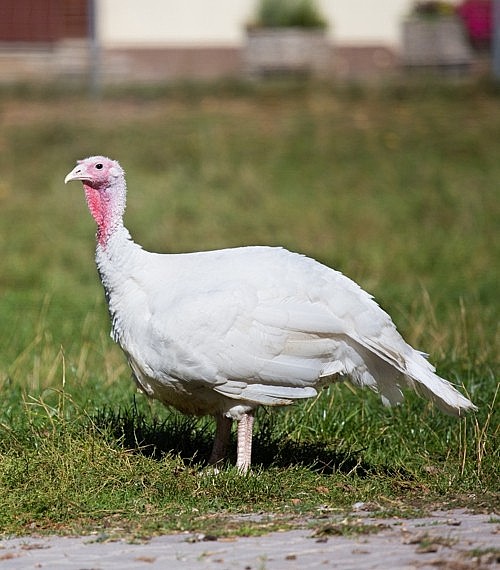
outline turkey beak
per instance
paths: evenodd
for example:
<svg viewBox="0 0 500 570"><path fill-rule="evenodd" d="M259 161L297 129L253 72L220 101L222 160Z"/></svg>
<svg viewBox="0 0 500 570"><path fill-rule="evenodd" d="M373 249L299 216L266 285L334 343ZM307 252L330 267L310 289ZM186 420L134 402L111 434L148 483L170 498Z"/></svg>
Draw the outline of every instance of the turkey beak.
<svg viewBox="0 0 500 570"><path fill-rule="evenodd" d="M81 165L77 165L72 171L68 173L64 180L65 185L66 184L70 181L80 180L81 181L90 180L90 179L87 173L86 175L85 169Z"/></svg>

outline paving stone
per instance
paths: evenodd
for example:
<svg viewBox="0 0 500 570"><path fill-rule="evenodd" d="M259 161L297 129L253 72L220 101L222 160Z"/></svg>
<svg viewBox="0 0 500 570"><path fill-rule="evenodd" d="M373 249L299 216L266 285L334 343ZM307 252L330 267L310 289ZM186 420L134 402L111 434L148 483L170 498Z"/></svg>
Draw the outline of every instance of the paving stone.
<svg viewBox="0 0 500 570"><path fill-rule="evenodd" d="M204 568L246 570L309 570L335 568L345 570L436 570L492 570L500 568L500 527L498 514L470 514L462 510L435 512L429 517L415 519L375 518L368 513L352 513L359 519L358 528L364 531L347 535L340 533L347 523L337 518L326 519L315 525L316 531L305 529L270 533L262 536L242 537L215 540L211 537L186 533L156 537L145 543L134 544L123 541L106 542L92 536L78 537L44 536L16 537L0 540L0 569L5 570L51 569L78 570L107 570L150 569L195 570Z"/></svg>

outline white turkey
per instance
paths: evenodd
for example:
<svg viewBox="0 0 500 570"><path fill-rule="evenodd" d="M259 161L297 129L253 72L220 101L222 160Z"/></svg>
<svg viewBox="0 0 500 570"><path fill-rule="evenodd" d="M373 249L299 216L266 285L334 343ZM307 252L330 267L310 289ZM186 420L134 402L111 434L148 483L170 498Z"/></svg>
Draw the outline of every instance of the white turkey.
<svg viewBox="0 0 500 570"><path fill-rule="evenodd" d="M125 173L118 162L101 155L80 160L64 181L82 181L89 210L97 224L96 264L105 291L112 323L112 336L125 353L138 386L148 395L187 414L212 415L216 420L216 435L209 463L216 464L226 456L232 420L237 420L237 468L244 473L250 467L254 410L260 406L284 406L300 399L314 397L318 390L336 378L346 376L357 386L367 386L379 392L385 405L402 402L402 388L409 387L433 401L445 412L458 415L477 408L447 381L439 377L423 355L404 341L390 318L369 295L350 279L310 258L280 248L255 246L182 254L162 254L147 252L133 241L123 222L126 199Z"/></svg>

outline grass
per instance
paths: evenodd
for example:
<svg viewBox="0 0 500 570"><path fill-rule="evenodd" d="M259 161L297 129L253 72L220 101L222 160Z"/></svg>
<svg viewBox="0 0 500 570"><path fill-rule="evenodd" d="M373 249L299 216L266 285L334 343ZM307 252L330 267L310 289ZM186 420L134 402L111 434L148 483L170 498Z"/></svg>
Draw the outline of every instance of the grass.
<svg viewBox="0 0 500 570"><path fill-rule="evenodd" d="M349 509L355 502L369 502L376 511L404 514L439 507L465 506L491 511L498 506L498 332L500 128L499 94L492 86L407 84L362 88L290 83L286 84L177 85L107 91L97 103L68 88L1 88L0 100L3 122L0 131L0 247L0 347L0 533L100 531L105 536L146 536L167 531L198 530L211 534L245 534L300 524ZM255 243L278 244L310 255L343 271L375 295L413 345L429 352L440 373L462 387L480 408L478 413L460 421L444 416L411 394L401 408L385 409L376 395L344 385L332 385L315 400L278 411L261 410L256 419L254 468L248 477L239 477L231 463L218 474L203 467L214 434L210 420L186 418L136 394L123 356L109 338L107 312L93 262L94 227L80 190L61 183L77 158L100 153L119 159L127 172L130 192L126 223L137 241L154 251L188 251Z"/></svg>

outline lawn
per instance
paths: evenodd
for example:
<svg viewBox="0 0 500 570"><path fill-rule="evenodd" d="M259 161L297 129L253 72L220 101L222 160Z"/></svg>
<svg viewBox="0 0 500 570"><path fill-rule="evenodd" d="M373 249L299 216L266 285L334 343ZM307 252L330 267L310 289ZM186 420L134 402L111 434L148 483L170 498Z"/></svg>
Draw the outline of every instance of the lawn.
<svg viewBox="0 0 500 570"><path fill-rule="evenodd" d="M0 533L100 531L106 534L144 536L173 530L204 529L216 534L253 532L304 523L332 512L344 512L360 501L381 512L405 513L457 505L491 511L498 506L498 391L500 220L500 92L489 85L395 84L373 88L292 83L264 84L179 85L109 90L96 102L69 88L1 88L0 93L0 244L0 389ZM440 373L461 387L480 408L462 421L447 417L411 393L398 409L383 408L377 395L342 384L329 387L315 400L277 411L260 410L255 431L254 468L246 478L238 475L231 462L217 474L203 465L214 433L211 420L186 418L136 393L123 355L109 337L108 315L93 259L95 228L78 184L64 186L63 180L77 159L100 153L119 160L127 173L129 196L126 223L135 240L151 251L176 252L252 244L280 245L309 255L344 272L370 292L391 315L408 342L430 354ZM256 523L242 522L235 515L262 514Z"/></svg>

